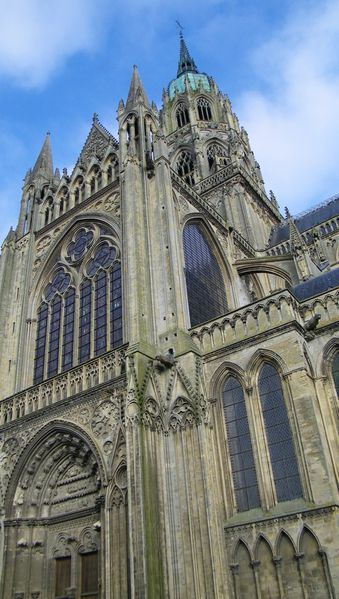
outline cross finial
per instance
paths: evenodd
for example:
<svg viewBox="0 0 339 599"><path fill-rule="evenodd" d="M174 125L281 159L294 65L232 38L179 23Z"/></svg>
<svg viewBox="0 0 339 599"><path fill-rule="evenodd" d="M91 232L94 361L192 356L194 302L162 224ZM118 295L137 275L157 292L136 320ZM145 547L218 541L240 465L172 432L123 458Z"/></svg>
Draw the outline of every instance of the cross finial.
<svg viewBox="0 0 339 599"><path fill-rule="evenodd" d="M180 36L183 36L183 29L184 29L183 27L177 19L176 21L175 21L178 27L180 32Z"/></svg>

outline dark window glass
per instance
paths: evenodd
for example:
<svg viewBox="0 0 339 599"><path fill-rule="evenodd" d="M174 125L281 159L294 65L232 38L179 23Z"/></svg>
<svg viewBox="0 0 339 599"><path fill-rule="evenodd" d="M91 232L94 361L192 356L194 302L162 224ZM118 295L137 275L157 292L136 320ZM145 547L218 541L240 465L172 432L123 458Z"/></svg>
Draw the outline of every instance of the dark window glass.
<svg viewBox="0 0 339 599"><path fill-rule="evenodd" d="M210 103L204 98L199 98L197 102L198 116L199 120L208 121L212 119L212 115Z"/></svg>
<svg viewBox="0 0 339 599"><path fill-rule="evenodd" d="M62 362L62 369L66 370L72 367L73 363L73 344L74 328L75 306L75 291L72 287L65 296L64 305L63 339Z"/></svg>
<svg viewBox="0 0 339 599"><path fill-rule="evenodd" d="M260 506L260 501L253 455L243 389L238 380L234 377L229 377L225 384L223 395L223 402L229 449L234 487L238 511L245 511Z"/></svg>
<svg viewBox="0 0 339 599"><path fill-rule="evenodd" d="M332 365L332 373L333 379L338 397L339 397L339 353L338 351L335 355Z"/></svg>
<svg viewBox="0 0 339 599"><path fill-rule="evenodd" d="M55 375L58 371L59 357L60 331L61 311L61 296L55 296L51 303L50 333L49 337L48 360L48 377Z"/></svg>
<svg viewBox="0 0 339 599"><path fill-rule="evenodd" d="M90 280L86 279L82 284L80 290L80 308L79 331L79 363L89 359L90 355L91 327L91 318L92 296L92 284Z"/></svg>
<svg viewBox="0 0 339 599"><path fill-rule="evenodd" d="M96 277L95 282L95 309L94 328L95 350L95 355L105 352L107 348L107 273L101 270Z"/></svg>
<svg viewBox="0 0 339 599"><path fill-rule="evenodd" d="M279 373L272 365L267 364L262 367L259 378L259 391L271 463L278 501L284 501L293 499L302 496L302 491L297 462L292 436Z"/></svg>
<svg viewBox="0 0 339 599"><path fill-rule="evenodd" d="M92 553L81 554L81 598L92 599L98 599L98 552L90 552Z"/></svg>
<svg viewBox="0 0 339 599"><path fill-rule="evenodd" d="M121 268L120 264L116 264L110 274L110 317L111 339L111 348L122 344L122 307L121 284Z"/></svg>
<svg viewBox="0 0 339 599"><path fill-rule="evenodd" d="M56 567L55 590L55 599L64 599L66 596L66 589L71 586L71 556L59 558L55 560Z"/></svg>
<svg viewBox="0 0 339 599"><path fill-rule="evenodd" d="M48 319L48 307L46 303L43 303L40 307L38 311L37 335L36 342L35 360L34 375L34 384L40 383L43 380L44 376L45 350L46 346L47 323Z"/></svg>
<svg viewBox="0 0 339 599"><path fill-rule="evenodd" d="M69 245L67 249L67 255L69 259L73 261L77 261L82 258L90 246L92 245L94 236L93 231L87 230L84 227L77 232L73 241Z"/></svg>
<svg viewBox="0 0 339 599"><path fill-rule="evenodd" d="M190 312L191 326L194 326L205 321L215 318L227 312L227 303L225 290L221 271L215 256L212 252L202 227L199 223L189 223L185 225L183 237L185 260L185 269L188 299Z"/></svg>

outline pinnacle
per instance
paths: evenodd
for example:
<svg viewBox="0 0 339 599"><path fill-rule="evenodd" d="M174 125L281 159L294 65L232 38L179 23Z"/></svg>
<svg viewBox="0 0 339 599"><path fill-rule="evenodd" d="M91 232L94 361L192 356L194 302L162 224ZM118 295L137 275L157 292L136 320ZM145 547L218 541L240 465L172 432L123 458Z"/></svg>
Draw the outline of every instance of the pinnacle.
<svg viewBox="0 0 339 599"><path fill-rule="evenodd" d="M31 174L31 179L33 180L38 176L42 176L50 180L53 176L53 164L51 143L50 136L50 130L46 134L45 140L36 162Z"/></svg>
<svg viewBox="0 0 339 599"><path fill-rule="evenodd" d="M149 101L140 77L137 65L134 65L133 69L133 73L132 77L128 96L126 104L126 109L129 110L136 106L141 101L145 106L150 107Z"/></svg>

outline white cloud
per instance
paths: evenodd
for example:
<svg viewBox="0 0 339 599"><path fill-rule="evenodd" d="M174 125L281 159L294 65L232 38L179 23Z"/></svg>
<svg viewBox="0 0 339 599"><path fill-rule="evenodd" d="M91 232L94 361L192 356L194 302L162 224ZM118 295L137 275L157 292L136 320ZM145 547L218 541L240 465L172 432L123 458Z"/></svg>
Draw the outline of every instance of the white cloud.
<svg viewBox="0 0 339 599"><path fill-rule="evenodd" d="M79 51L91 49L103 25L109 9L109 0L70 0L0 0L1 27L0 46L0 72L12 77L21 84L34 87L45 83L48 78L63 62L66 58Z"/></svg>
<svg viewBox="0 0 339 599"><path fill-rule="evenodd" d="M338 159L339 153L339 59L337 48L339 32L339 5L337 0L318 5L316 9L294 16L274 39L261 47L255 54L255 67L262 83L262 91L253 90L243 94L239 104L240 120L246 124L257 158L262 164L267 187L275 190L281 205L287 204L294 213L306 208L311 202L322 201L324 190L329 196L339 191Z"/></svg>

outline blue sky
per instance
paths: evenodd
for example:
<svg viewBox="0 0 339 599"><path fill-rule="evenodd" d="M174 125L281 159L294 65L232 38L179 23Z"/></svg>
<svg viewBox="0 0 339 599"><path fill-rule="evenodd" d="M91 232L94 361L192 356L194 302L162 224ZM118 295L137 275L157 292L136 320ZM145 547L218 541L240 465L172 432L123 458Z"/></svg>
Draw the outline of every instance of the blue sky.
<svg viewBox="0 0 339 599"><path fill-rule="evenodd" d="M306 0L186 0L31 0L0 0L1 27L0 48L0 243L12 225L16 226L23 176L35 161L47 131L51 131L55 167L72 169L90 128L93 113L97 112L102 123L112 132L116 132L116 112L119 100L127 96L133 63L137 64L149 97L160 106L162 90L176 74L178 55L178 30L174 20L179 20L183 26L187 44L200 70L214 76L221 90L229 95L241 123L248 131L252 147L261 166L267 190L273 189L282 209L286 204L294 215L339 192L339 0L318 1Z"/></svg>

